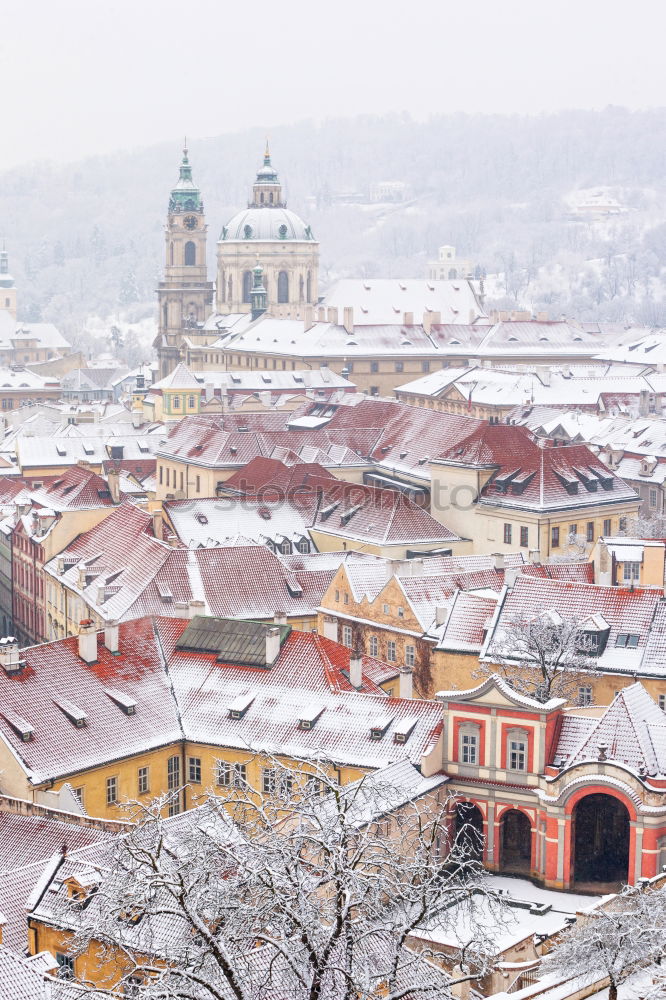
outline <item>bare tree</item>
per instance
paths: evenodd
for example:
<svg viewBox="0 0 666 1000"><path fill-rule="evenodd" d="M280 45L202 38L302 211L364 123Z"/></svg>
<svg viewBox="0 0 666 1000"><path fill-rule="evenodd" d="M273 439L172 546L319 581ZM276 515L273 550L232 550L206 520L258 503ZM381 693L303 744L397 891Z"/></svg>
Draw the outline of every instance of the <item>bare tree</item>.
<svg viewBox="0 0 666 1000"><path fill-rule="evenodd" d="M564 617L555 611L547 611L533 618L522 617L513 621L500 623L488 650L488 661L481 664L481 671L483 675L499 674L518 692L544 702L556 697L574 700L579 696L579 687L588 687L590 679L598 675L594 658L598 651L596 636L587 628L582 620L576 617Z"/></svg>
<svg viewBox="0 0 666 1000"><path fill-rule="evenodd" d="M562 936L558 945L542 962L542 971L570 977L572 971L580 971L582 975L596 974L600 977L609 977L609 1000L617 1000L618 988L630 977L643 970L654 970L654 978L662 978L657 967L663 955L666 930L666 888L646 888L626 886L620 894L607 903L585 913ZM648 986L646 995L663 996L663 993L652 993Z"/></svg>
<svg viewBox="0 0 666 1000"><path fill-rule="evenodd" d="M409 950L409 935L435 913L453 930L474 894L482 891L479 864L447 836L453 809L441 783L416 800L396 785L372 775L350 785L340 786L329 762L288 769L275 760L263 770L264 796L243 787L240 770L230 773L234 787L227 798L210 796L201 807L176 817L164 818L165 799L138 809L132 830L118 840L95 877L94 891L59 899L57 921L76 933L76 953L99 953L100 968L110 969L109 983L132 984L136 997L199 1000L367 1000L380 995L388 1000L449 996L452 984L485 976L492 964L487 939L463 941L458 955L443 969L430 952Z"/></svg>

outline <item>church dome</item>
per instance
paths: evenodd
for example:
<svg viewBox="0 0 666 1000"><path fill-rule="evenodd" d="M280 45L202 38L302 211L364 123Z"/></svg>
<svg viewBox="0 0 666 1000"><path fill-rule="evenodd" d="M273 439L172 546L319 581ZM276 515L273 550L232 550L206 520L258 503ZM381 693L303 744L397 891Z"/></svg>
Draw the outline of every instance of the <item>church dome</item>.
<svg viewBox="0 0 666 1000"><path fill-rule="evenodd" d="M223 228L220 241L239 241L246 242L251 240L262 241L315 241L310 227L298 215L284 207L265 207L253 205L237 213Z"/></svg>

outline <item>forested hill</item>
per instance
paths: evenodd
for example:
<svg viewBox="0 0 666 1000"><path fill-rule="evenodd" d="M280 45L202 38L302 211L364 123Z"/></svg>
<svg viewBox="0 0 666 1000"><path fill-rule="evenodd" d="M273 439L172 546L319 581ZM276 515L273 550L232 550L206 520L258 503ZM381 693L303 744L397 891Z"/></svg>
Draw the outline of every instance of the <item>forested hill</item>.
<svg viewBox="0 0 666 1000"><path fill-rule="evenodd" d="M322 246L322 282L341 276L420 275L439 244L450 243L497 279L488 283L492 296L580 316L665 322L666 314L660 301L662 269L666 264L666 108L638 113L610 107L602 112L571 111L549 116L448 115L417 122L403 115L334 120L318 125L308 121L270 130L273 160L286 187L289 206L309 219ZM177 176L182 141L175 135L172 143L90 159L66 166L37 162L0 175L0 233L6 240L24 319L53 319L75 340L84 318L91 314L108 317L128 308L138 316L150 311L163 255L163 227L169 191ZM210 261L222 223L245 202L263 151L265 131L255 128L240 133L190 142L190 159L207 207ZM577 221L571 205L600 189L623 206L620 216L597 223ZM379 205L369 201L373 187L382 180L405 183L405 202Z"/></svg>

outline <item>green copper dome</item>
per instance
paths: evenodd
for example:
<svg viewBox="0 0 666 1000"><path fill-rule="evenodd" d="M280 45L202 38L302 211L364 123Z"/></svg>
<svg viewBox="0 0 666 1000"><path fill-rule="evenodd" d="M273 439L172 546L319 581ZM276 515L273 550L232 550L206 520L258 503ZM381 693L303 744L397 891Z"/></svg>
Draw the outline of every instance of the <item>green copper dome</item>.
<svg viewBox="0 0 666 1000"><path fill-rule="evenodd" d="M192 177L192 169L189 162L187 145L183 150L183 156L180 168L179 180L171 192L169 207L169 212L190 211L203 211L203 203L200 192L194 183Z"/></svg>

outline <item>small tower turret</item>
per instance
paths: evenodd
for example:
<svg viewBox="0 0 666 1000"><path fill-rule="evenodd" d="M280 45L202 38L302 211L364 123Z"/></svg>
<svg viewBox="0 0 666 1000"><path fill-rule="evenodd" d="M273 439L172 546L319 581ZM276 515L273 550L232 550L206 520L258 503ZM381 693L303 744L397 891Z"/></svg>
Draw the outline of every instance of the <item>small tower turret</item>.
<svg viewBox="0 0 666 1000"><path fill-rule="evenodd" d="M158 287L159 312L158 335L155 342L160 364L160 377L167 376L180 361L184 335L195 339L210 312L213 298L213 283L208 281L206 257L206 239L207 229L201 192L193 181L187 146L185 142L177 182L170 194L165 232L165 262L164 279Z"/></svg>
<svg viewBox="0 0 666 1000"><path fill-rule="evenodd" d="M282 200L282 192L277 172L271 163L269 145L267 139L265 150L263 164L257 173L256 181L253 186L253 200L248 203L248 207L286 207L286 202Z"/></svg>
<svg viewBox="0 0 666 1000"><path fill-rule="evenodd" d="M267 294L263 279L263 269L258 259L253 271L253 284L251 292L251 316L253 321L265 312L267 308Z"/></svg>

